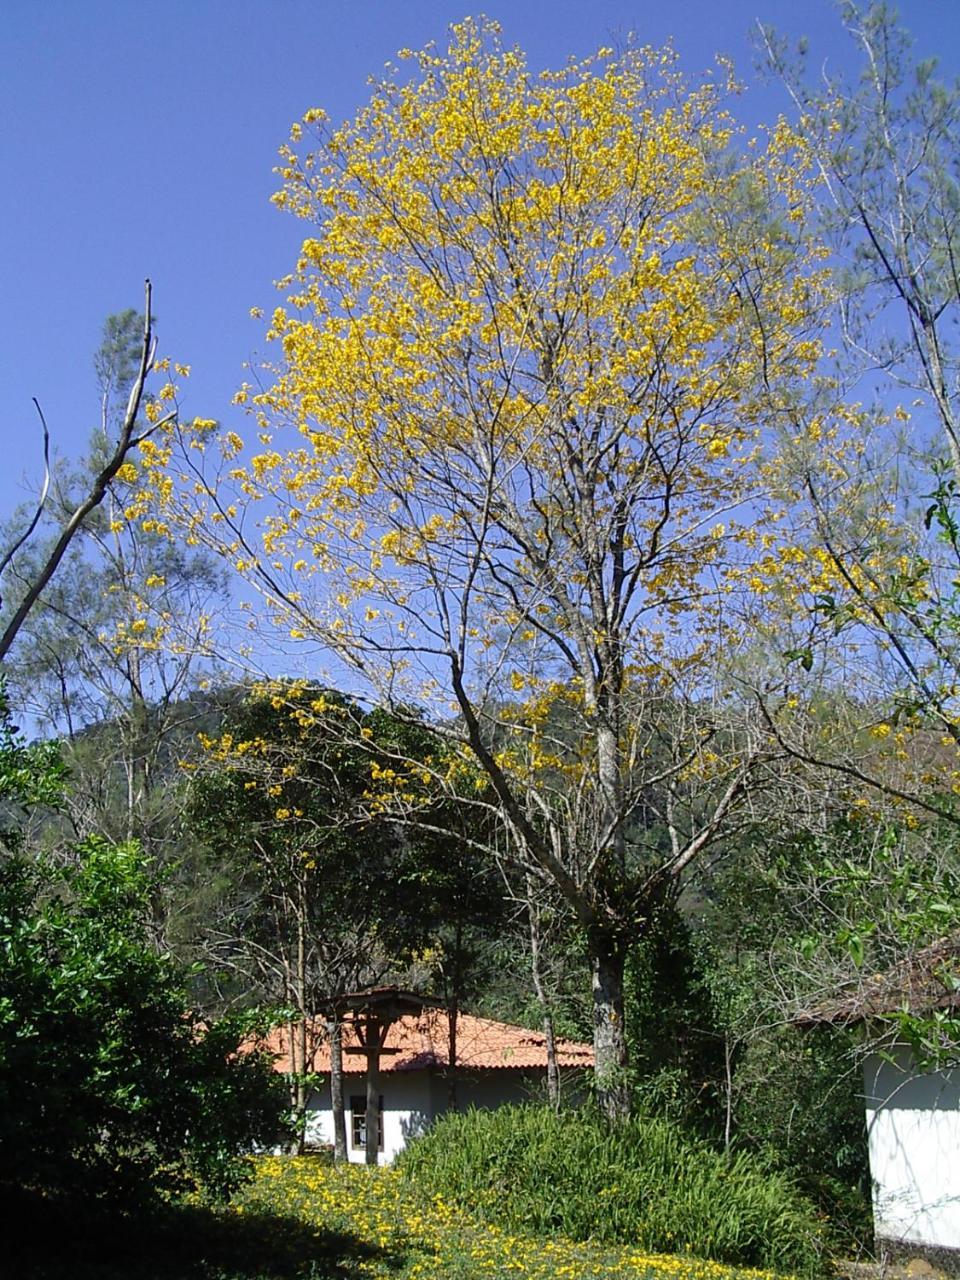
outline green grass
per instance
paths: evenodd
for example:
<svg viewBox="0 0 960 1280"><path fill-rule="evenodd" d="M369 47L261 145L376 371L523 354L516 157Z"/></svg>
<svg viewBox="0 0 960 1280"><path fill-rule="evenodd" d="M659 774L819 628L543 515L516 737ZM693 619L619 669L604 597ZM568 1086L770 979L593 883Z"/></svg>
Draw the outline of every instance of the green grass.
<svg viewBox="0 0 960 1280"><path fill-rule="evenodd" d="M17 1280L507 1280L755 1280L773 1275L672 1255L655 1256L635 1246L612 1246L541 1237L480 1221L441 1197L424 1195L410 1179L393 1170L368 1170L362 1167L334 1168L311 1159L259 1158L255 1180L227 1207L175 1206L151 1217L115 1218L66 1204L20 1199L5 1206L19 1225L17 1239L4 1241L4 1260Z"/></svg>
<svg viewBox="0 0 960 1280"><path fill-rule="evenodd" d="M653 1252L676 1252L735 1264L777 1268L807 1275L817 1275L824 1250L824 1225L814 1206L805 1199L788 1176L745 1154L729 1158L684 1134L678 1127L661 1120L637 1119L611 1127L596 1113L585 1110L556 1114L547 1108L530 1105L446 1115L405 1153L400 1166L422 1187L469 1207L472 1213L492 1223L542 1236L558 1234L575 1240L634 1244Z"/></svg>

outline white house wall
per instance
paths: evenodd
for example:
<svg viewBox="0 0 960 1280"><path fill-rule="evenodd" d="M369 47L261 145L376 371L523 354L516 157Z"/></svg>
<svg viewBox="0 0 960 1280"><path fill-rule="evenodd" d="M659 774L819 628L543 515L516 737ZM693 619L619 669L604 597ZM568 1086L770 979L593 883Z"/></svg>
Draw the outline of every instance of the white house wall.
<svg viewBox="0 0 960 1280"><path fill-rule="evenodd" d="M509 1104L537 1101L543 1101L546 1095L543 1081L537 1073L527 1074L520 1071L499 1069L485 1072L462 1072L458 1074L456 1091L458 1108L463 1111L469 1108L492 1109ZM433 1080L433 1092L434 1114L439 1115L448 1109L449 1087L447 1080L442 1073L437 1073Z"/></svg>
<svg viewBox="0 0 960 1280"><path fill-rule="evenodd" d="M423 1133L434 1118L449 1108L449 1084L443 1072L420 1071L383 1073L380 1090L383 1100L384 1148L379 1157L380 1164L390 1163L411 1139ZM472 1106L491 1109L509 1103L519 1103L543 1096L542 1083L535 1072L531 1077L518 1071L497 1070L463 1074L457 1079L457 1106L464 1110ZM307 1145L333 1145L334 1139L329 1082L309 1096L307 1116ZM365 1095L366 1083L363 1076L346 1076L344 1086L349 1161L363 1164L366 1152L352 1148L349 1101L352 1096Z"/></svg>
<svg viewBox="0 0 960 1280"><path fill-rule="evenodd" d="M892 1051L893 1063L872 1054L865 1063L866 1114L874 1198L875 1231L879 1238L960 1251L960 1071L917 1073L908 1048L899 1045Z"/></svg>
<svg viewBox="0 0 960 1280"><path fill-rule="evenodd" d="M409 1140L423 1132L433 1117L430 1081L428 1072L385 1073L381 1078L380 1092L383 1099L383 1128L384 1148L379 1157L379 1163L390 1163ZM310 1145L334 1145L332 1110L329 1081L323 1087L312 1094L308 1103L307 1140ZM364 1149L353 1149L350 1097L365 1096L366 1082L363 1076L346 1076L344 1080L348 1153L349 1161L363 1164L365 1157Z"/></svg>

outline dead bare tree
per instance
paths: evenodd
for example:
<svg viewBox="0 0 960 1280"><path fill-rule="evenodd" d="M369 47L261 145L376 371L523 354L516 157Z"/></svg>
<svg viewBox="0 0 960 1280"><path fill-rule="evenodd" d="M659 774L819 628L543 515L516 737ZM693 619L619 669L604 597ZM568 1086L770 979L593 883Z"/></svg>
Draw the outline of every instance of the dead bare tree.
<svg viewBox="0 0 960 1280"><path fill-rule="evenodd" d="M110 454L85 495L67 516L56 540L29 584L0 637L0 663L5 659L31 611L56 572L71 544L92 512L103 503L115 478L133 450L156 431L170 424L176 417L176 409L145 427L138 419L148 377L153 369L156 357L156 342L152 318L152 286L149 278L145 283L144 323L139 365L129 396L126 409ZM49 432L39 404L35 400L42 424L44 440L44 479L36 511L26 530L0 560L0 575L7 571L16 555L34 534L48 501L50 489Z"/></svg>

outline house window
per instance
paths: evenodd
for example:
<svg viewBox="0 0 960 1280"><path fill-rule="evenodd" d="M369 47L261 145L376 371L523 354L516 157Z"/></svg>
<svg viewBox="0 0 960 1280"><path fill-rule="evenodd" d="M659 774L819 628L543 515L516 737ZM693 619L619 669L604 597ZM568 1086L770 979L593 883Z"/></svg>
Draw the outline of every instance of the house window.
<svg viewBox="0 0 960 1280"><path fill-rule="evenodd" d="M350 1097L351 1125L351 1145L354 1150L365 1150L366 1138L366 1096L355 1095ZM384 1148L383 1137L383 1112L384 1102L382 1094L379 1099L378 1128L378 1150L382 1152Z"/></svg>

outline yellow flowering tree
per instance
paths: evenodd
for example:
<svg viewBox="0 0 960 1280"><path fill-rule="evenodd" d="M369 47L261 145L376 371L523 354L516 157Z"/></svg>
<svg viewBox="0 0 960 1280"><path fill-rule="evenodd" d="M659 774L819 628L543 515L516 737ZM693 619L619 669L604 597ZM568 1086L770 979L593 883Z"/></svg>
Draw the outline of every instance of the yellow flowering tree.
<svg viewBox="0 0 960 1280"><path fill-rule="evenodd" d="M410 73L392 72L353 121L332 129L320 109L308 112L283 151L278 205L313 224L268 329L282 356L265 386L240 390L258 422L259 444L248 458L239 434L222 437L223 470L212 478L195 448L172 491L169 454L152 463L164 523L178 521L189 540L210 542L264 592L269 616L293 637L328 646L378 700L422 708L462 761L461 776L493 796L512 858L560 892L577 917L592 957L598 1090L610 1115L626 1111L623 969L628 948L691 861L737 825L764 742L761 730L736 735L724 717L722 665L749 642L752 595L746 563L777 540L762 458L783 400L817 361L821 271L804 229L809 184L791 135L781 124L758 142L742 138L722 104L729 74L688 91L669 51L611 50L536 77L518 50L502 47L495 24L467 21L452 28L448 52L403 53ZM457 787L457 768L448 765L442 784Z"/></svg>

